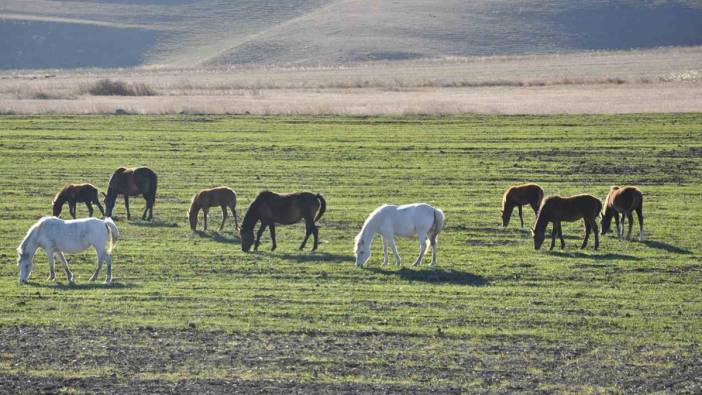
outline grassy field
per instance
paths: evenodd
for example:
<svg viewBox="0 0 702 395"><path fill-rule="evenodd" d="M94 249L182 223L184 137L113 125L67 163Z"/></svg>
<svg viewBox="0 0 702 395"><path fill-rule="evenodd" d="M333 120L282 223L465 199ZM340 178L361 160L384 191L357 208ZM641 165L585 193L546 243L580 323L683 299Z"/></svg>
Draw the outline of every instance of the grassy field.
<svg viewBox="0 0 702 395"><path fill-rule="evenodd" d="M218 392L234 389L263 391L456 392L474 390L505 392L520 390L596 392L641 391L699 392L702 384L702 266L700 262L702 224L702 114L675 115L567 116L475 116L439 118L247 117L180 116L0 117L0 258L0 388L5 392L41 391ZM49 282L46 255L38 253L30 284L18 285L15 248L33 222L50 212L50 200L62 184L89 181L103 190L112 171L120 165L148 165L160 175L154 223L126 220L122 203L115 210L122 237L113 254L114 285L88 284L96 260L90 251L70 257L77 284L69 287L59 270L56 283ZM564 225L566 251L534 251L529 232L518 229L518 220L505 229L500 227L500 195L509 185L527 181L539 182L548 194L592 193L603 198L612 184L634 184L645 192L646 242L620 242L608 234L598 251L577 249L583 233L581 223ZM229 222L225 232L191 233L185 217L190 198L198 189L222 185L233 187L239 195L239 218L259 190L322 192L329 206L320 223L321 244L318 253L296 251L304 232L303 225L278 227L278 249L272 254L267 233L259 253L244 254ZM448 225L439 237L439 268L409 267L418 252L416 239L398 240L404 265L383 267L380 241L376 240L368 267L360 270L353 265L353 238L370 211L382 203L431 203L445 210ZM144 200L132 200L132 213L140 215ZM219 212L211 211L211 228L218 226ZM525 210L529 225L534 214Z"/></svg>

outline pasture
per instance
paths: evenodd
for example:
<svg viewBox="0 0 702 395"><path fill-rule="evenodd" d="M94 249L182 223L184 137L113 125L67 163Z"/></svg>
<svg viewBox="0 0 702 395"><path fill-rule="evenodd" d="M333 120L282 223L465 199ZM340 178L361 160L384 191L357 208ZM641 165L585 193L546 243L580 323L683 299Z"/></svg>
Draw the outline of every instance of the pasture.
<svg viewBox="0 0 702 395"><path fill-rule="evenodd" d="M645 391L698 392L702 383L702 242L702 114L636 115L551 116L369 117L74 116L2 117L0 123L0 386L6 392L179 391L331 391L454 392L477 390L504 392L521 390L597 392ZM113 211L123 238L113 251L113 285L87 282L95 263L94 251L69 256L77 283L69 287L60 272L55 283L49 282L46 255L39 251L29 284L19 285L15 249L30 225L51 211L51 198L66 183L90 182L104 192L114 168L146 164L158 173L159 183L153 222L138 221L145 201L131 198L132 221L127 221L121 197ZM500 199L507 186L528 181L540 183L547 195L589 192L603 199L611 185L638 185L644 193L645 242L620 242L611 234L602 238L599 251L577 249L583 237L583 222L563 224L566 251L535 251L528 230L520 230L515 216L506 230L501 227ZM319 223L320 247L316 253L296 250L304 234L304 224L277 227L278 249L272 253L267 232L258 253L243 253L229 221L223 231L191 232L185 215L195 191L224 184L236 190L239 220L259 190L322 192L328 208ZM353 239L368 214L382 203L406 203L422 201L443 209L448 223L440 235L437 268L410 267L417 254L417 239L397 239L404 266L380 266L383 246L376 237L366 269L354 267ZM219 224L220 210L210 210L210 224ZM533 212L525 207L525 223L533 224ZM86 216L85 206L77 205L78 217Z"/></svg>

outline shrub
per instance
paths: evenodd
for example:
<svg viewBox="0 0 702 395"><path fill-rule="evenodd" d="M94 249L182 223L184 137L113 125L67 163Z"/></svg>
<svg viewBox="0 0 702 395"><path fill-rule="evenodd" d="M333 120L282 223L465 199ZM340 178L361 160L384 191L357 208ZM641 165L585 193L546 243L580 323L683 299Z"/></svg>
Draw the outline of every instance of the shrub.
<svg viewBox="0 0 702 395"><path fill-rule="evenodd" d="M143 83L127 83L123 81L113 81L109 79L101 79L88 87L87 92L92 95L101 96L151 96L156 95L156 92L147 85Z"/></svg>

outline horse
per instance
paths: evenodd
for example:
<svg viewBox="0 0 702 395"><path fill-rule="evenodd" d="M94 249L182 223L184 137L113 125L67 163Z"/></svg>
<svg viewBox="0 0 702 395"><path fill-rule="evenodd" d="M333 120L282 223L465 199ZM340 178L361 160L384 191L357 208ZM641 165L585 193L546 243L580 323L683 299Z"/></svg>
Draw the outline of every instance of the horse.
<svg viewBox="0 0 702 395"><path fill-rule="evenodd" d="M59 217L61 213L64 203L68 202L70 215L75 219L76 217L76 203L81 202L87 206L89 213L89 217L93 216L93 211L92 203L96 204L103 216L105 215L103 208L98 199L98 189L90 184L86 183L84 184L68 184L60 191L56 195L52 202L53 208L53 216Z"/></svg>
<svg viewBox="0 0 702 395"><path fill-rule="evenodd" d="M152 170L147 167L140 167L128 169L120 166L112 175L109 181L107 194L103 193L107 217L112 217L112 213L118 194L124 195L124 201L128 220L131 219L129 208L129 196L135 196L142 195L146 201L146 207L142 216L142 220L147 220L147 211L148 213L148 220L153 220L153 206L155 202L157 187L157 176Z"/></svg>
<svg viewBox="0 0 702 395"><path fill-rule="evenodd" d="M411 237L417 235L419 239L419 255L414 264L420 264L428 248L427 238L432 248L432 258L429 268L437 263L437 237L445 224L445 216L442 210L423 203L400 205L382 205L371 213L365 221L361 230L355 238L355 245L356 267L362 267L370 257L370 251L371 243L375 235L379 233L382 237L384 258L383 265L388 265L388 256L387 247L389 243L394 253L396 265L400 266L400 259L394 237L396 236Z"/></svg>
<svg viewBox="0 0 702 395"><path fill-rule="evenodd" d="M191 229L195 232L197 226L198 218L198 213L202 208L204 219L204 230L207 230L207 225L209 208L217 206L221 206L223 216L219 231L222 231L225 222L228 216L227 208L231 209L235 222L235 231L239 229L236 211L236 193L231 189L227 187L219 187L215 188L200 190L193 198L188 213Z"/></svg>
<svg viewBox="0 0 702 395"><path fill-rule="evenodd" d="M597 250L599 246L599 239L596 219L602 208L602 202L594 196L586 194L581 194L570 197L552 196L545 198L542 202L538 212L536 222L532 229L532 234L535 249L539 250L543 242L545 237L544 233L549 222L553 222L552 239L550 250L554 248L556 236L559 236L561 243L561 249L565 249L565 244L562 232L561 221L572 222L582 219L584 220L586 233L581 249L586 247L590 233L594 228L595 242L594 250Z"/></svg>
<svg viewBox="0 0 702 395"><path fill-rule="evenodd" d="M528 184L516 185L508 188L503 195L501 212L502 216L503 227L507 227L509 223L514 207L518 207L519 216L521 223L521 228L524 228L524 222L522 212L522 205L529 204L537 215L544 194L543 190L539 185L532 183L526 183Z"/></svg>
<svg viewBox="0 0 702 395"><path fill-rule="evenodd" d="M309 192L301 192L286 194L279 194L269 191L262 191L255 199L248 208L241 225L240 234L242 251L248 252L253 244L256 251L259 247L261 236L265 229L269 226L272 243L271 251L276 250L275 227L276 223L285 225L294 224L304 219L306 226L306 234L299 248L302 251L311 233L314 238L313 252L318 248L318 228L315 224L326 211L326 202L322 195ZM253 231L256 224L260 219L261 223L254 243L254 238Z"/></svg>
<svg viewBox="0 0 702 395"><path fill-rule="evenodd" d="M31 226L17 249L18 258L17 264L20 270L19 279L21 283L26 283L32 271L34 256L38 248L44 249L48 257L50 273L48 278L49 282L55 280L54 261L54 253L63 264L68 283L74 283L74 278L67 261L63 253L77 253L85 250L92 246L96 250L98 258L96 269L89 281L94 281L100 272L103 262L106 262L107 271L105 284L112 282L111 252L121 236L114 222L109 217L104 220L92 218L65 221L56 217L44 217Z"/></svg>
<svg viewBox="0 0 702 395"><path fill-rule="evenodd" d="M644 219L642 210L643 202L643 197L642 193L638 188L630 186L624 187L612 186L606 198L605 208L601 222L601 229L602 235L606 234L610 229L612 217L614 217L617 229L618 240L622 239L624 231L624 220L625 216L628 218L629 228L627 236L627 240L631 240L631 235L633 224L633 217L632 212L636 211L639 223L640 231L638 240L643 242L644 226ZM621 215L621 228L620 225L620 213Z"/></svg>

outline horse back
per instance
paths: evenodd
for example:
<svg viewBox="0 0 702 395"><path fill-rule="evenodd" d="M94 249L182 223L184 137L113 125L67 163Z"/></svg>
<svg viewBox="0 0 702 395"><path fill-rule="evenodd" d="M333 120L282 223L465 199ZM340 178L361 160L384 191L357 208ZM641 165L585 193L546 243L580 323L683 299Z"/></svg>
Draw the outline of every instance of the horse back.
<svg viewBox="0 0 702 395"><path fill-rule="evenodd" d="M530 183L526 184L513 186L508 189L505 195L505 201L515 205L533 204L537 207L543 197L543 189L537 184Z"/></svg>
<svg viewBox="0 0 702 395"><path fill-rule="evenodd" d="M286 194L279 194L269 191L263 191L257 197L255 201L255 205L260 218L272 222L283 224L292 224L298 222L303 218L308 218L312 221L320 205L316 195L309 192L298 192Z"/></svg>
<svg viewBox="0 0 702 395"><path fill-rule="evenodd" d="M608 201L608 205L620 212L629 211L636 209L642 204L642 199L643 197L641 191L635 187L624 187L612 191L612 198Z"/></svg>

